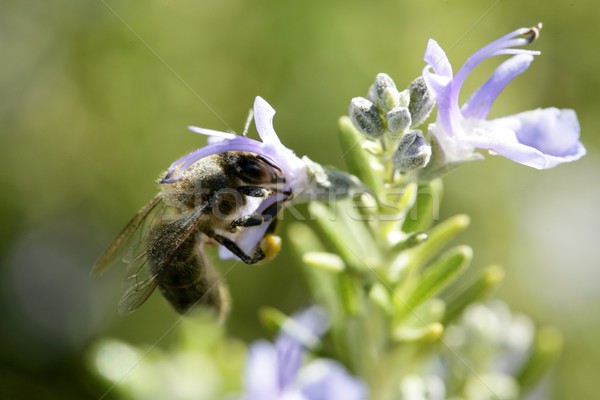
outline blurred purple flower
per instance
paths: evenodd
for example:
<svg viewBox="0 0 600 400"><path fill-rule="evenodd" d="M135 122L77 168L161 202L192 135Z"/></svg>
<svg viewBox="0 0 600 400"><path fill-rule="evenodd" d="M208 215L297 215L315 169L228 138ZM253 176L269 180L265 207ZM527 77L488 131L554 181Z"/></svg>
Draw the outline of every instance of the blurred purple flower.
<svg viewBox="0 0 600 400"><path fill-rule="evenodd" d="M301 366L305 348L314 347L328 327L327 318L324 311L316 306L295 315L287 321L273 344L263 340L256 342L250 346L246 368L244 400L327 400L331 399L360 400L367 398L367 389L363 382L349 374L342 365L335 361L324 359L316 359L304 366Z"/></svg>
<svg viewBox="0 0 600 400"><path fill-rule="evenodd" d="M585 155L586 150L579 140L581 130L574 110L551 108L532 110L501 118L489 120L485 120L495 99L511 80L526 70L539 52L514 48L528 44L539 36L539 27L518 29L492 42L471 55L455 76L446 54L434 40L429 41L424 58L428 65L424 70L424 77L428 85L435 94L438 107L438 115L435 123L430 126L430 130L443 150L446 163L463 162L482 157L474 152L475 148L489 150L490 154L501 155L514 161L538 169L551 168L561 163L576 160ZM472 70L484 60L490 57L511 54L511 58L501 64L492 75L471 97L460 109L458 105L460 90L465 80Z"/></svg>

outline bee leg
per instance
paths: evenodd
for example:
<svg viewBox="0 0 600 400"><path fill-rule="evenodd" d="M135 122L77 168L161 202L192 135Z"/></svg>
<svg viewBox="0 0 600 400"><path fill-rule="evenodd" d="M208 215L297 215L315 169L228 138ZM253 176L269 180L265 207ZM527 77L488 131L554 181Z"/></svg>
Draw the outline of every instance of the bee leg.
<svg viewBox="0 0 600 400"><path fill-rule="evenodd" d="M273 191L272 190L257 186L238 186L236 189L238 192L244 195L251 197L267 197L273 193Z"/></svg>
<svg viewBox="0 0 600 400"><path fill-rule="evenodd" d="M282 202L276 202L264 210L261 215L264 217L265 221L268 221L275 218L280 211L283 207L284 203Z"/></svg>
<svg viewBox="0 0 600 400"><path fill-rule="evenodd" d="M278 220L277 219L273 219L270 224L268 228L267 229L266 234L272 234L275 232L277 225Z"/></svg>
<svg viewBox="0 0 600 400"><path fill-rule="evenodd" d="M255 213L238 218L232 221L229 228L230 231L234 232L237 227L249 227L261 225L262 223L274 220L276 216L282 208L283 203L274 203L263 211L261 214ZM271 231L275 229L273 228Z"/></svg>
<svg viewBox="0 0 600 400"><path fill-rule="evenodd" d="M256 249L253 255L247 255L236 243L229 239L221 235L217 234L213 232L203 232L215 240L219 243L224 246L245 263L248 264L254 264L264 259L266 256L259 245Z"/></svg>
<svg viewBox="0 0 600 400"><path fill-rule="evenodd" d="M238 226L244 227L257 226L265 222L270 222L264 237L272 237L278 221L276 217L279 212L284 205L284 202L276 202L268 207L260 214L252 214L232 221L231 228L233 229ZM267 256L261 246L262 241L257 245L252 255L246 254L235 242L228 238L210 231L204 233L218 242L229 250L246 264L254 264L266 258Z"/></svg>
<svg viewBox="0 0 600 400"><path fill-rule="evenodd" d="M264 217L260 214L252 214L250 215L244 216L236 219L231 222L229 230L233 232L236 228L241 227L249 227L261 225L268 219Z"/></svg>

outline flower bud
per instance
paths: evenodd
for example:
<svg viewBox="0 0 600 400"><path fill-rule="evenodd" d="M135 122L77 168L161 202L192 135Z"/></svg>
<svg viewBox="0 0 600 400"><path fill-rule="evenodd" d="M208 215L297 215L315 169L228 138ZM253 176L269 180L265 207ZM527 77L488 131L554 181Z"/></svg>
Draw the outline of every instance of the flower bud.
<svg viewBox="0 0 600 400"><path fill-rule="evenodd" d="M385 117L387 122L387 126L390 132L395 133L403 132L410 127L411 123L411 115L409 109L406 107L396 107L387 113Z"/></svg>
<svg viewBox="0 0 600 400"><path fill-rule="evenodd" d="M404 134L400 141L400 142L392 157L392 162L395 168L401 172L406 172L426 166L430 159L431 155L431 147L424 137L421 131L417 130L413 130Z"/></svg>
<svg viewBox="0 0 600 400"><path fill-rule="evenodd" d="M393 80L387 74L381 73L376 76L375 81L369 90L368 97L382 113L386 113L395 107L399 105L399 93Z"/></svg>
<svg viewBox="0 0 600 400"><path fill-rule="evenodd" d="M421 76L416 79L409 85L410 99L409 110L411 114L412 122L411 127L416 127L422 124L427 119L435 104L435 100L428 88L423 77Z"/></svg>
<svg viewBox="0 0 600 400"><path fill-rule="evenodd" d="M349 115L352 122L355 127L356 128L370 139L376 139L383 135L385 129L383 123L375 106L371 101L361 97L352 98L349 108Z"/></svg>
<svg viewBox="0 0 600 400"><path fill-rule="evenodd" d="M404 107L408 107L408 106L410 102L410 93L408 89L399 92L398 100L399 98L398 106Z"/></svg>

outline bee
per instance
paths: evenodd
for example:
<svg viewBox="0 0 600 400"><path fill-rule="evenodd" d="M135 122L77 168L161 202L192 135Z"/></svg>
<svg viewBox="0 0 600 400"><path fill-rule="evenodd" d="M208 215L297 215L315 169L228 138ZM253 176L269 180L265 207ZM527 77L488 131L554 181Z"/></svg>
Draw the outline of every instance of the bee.
<svg viewBox="0 0 600 400"><path fill-rule="evenodd" d="M292 196L291 191L285 189L285 176L281 169L265 158L255 153L240 151L228 151L202 158L187 169L182 178L172 183L163 183L157 196L138 212L101 256L92 270L92 275L99 275L113 265L123 261L127 264L119 307L120 314L128 314L142 305L157 287L176 311L183 314L199 305L214 309L221 318L226 314L229 302L227 289L220 281L216 272L203 254L206 244L219 244L223 246L245 263L253 264L272 256L280 249L279 239L273 234L277 221L277 215L283 206ZM267 226L258 244L248 251L241 248L235 240L238 234L245 229L258 226Z"/></svg>

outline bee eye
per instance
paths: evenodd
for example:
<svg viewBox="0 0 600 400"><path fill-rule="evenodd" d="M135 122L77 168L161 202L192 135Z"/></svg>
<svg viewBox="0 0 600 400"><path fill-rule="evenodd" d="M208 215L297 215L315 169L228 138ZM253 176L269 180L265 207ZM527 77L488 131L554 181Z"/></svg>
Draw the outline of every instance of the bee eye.
<svg viewBox="0 0 600 400"><path fill-rule="evenodd" d="M261 158L253 156L249 156L247 157L241 157L235 165L235 167L237 174L244 182L254 184L267 184L280 182L283 179L279 170Z"/></svg>

